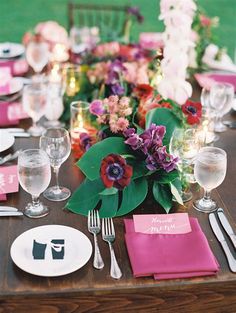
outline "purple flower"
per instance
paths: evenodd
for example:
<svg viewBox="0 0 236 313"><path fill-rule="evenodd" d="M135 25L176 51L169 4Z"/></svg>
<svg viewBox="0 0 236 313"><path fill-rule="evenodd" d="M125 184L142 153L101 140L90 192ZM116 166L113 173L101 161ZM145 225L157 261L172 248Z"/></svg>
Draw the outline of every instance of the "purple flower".
<svg viewBox="0 0 236 313"><path fill-rule="evenodd" d="M115 83L117 84L111 85L111 88L112 94L120 96L124 94L125 90L124 87L122 87L119 83Z"/></svg>
<svg viewBox="0 0 236 313"><path fill-rule="evenodd" d="M149 170L156 170L161 168L165 170L167 172L169 172L175 169L178 161L178 158L173 157L171 154L167 153L165 145L161 147L157 148L155 152L151 155L152 154L148 155L148 156L146 160L146 165Z"/></svg>
<svg viewBox="0 0 236 313"><path fill-rule="evenodd" d="M91 113L98 116L103 115L105 113L105 109L102 101L100 100L93 100L95 101L91 101L93 102L91 103L89 108L90 112Z"/></svg>
<svg viewBox="0 0 236 313"><path fill-rule="evenodd" d="M134 135L135 133L135 129L133 128L127 128L123 133L126 138Z"/></svg>
<svg viewBox="0 0 236 313"><path fill-rule="evenodd" d="M131 15L132 15L138 19L136 20L140 23L142 23L144 19L145 18L141 15L138 7L128 7L127 12Z"/></svg>
<svg viewBox="0 0 236 313"><path fill-rule="evenodd" d="M166 131L165 126L156 126L155 124L151 124L151 125L147 130L143 132L140 136L143 141L143 151L145 154L148 153L149 150L152 150L156 148L157 147L162 146L163 143L162 142Z"/></svg>
<svg viewBox="0 0 236 313"><path fill-rule="evenodd" d="M87 151L91 146L91 137L86 133L81 133L80 136L80 143L84 150Z"/></svg>
<svg viewBox="0 0 236 313"><path fill-rule="evenodd" d="M118 73L126 72L127 70L126 68L120 60L116 59L115 61L111 63L109 68L111 72L112 71Z"/></svg>

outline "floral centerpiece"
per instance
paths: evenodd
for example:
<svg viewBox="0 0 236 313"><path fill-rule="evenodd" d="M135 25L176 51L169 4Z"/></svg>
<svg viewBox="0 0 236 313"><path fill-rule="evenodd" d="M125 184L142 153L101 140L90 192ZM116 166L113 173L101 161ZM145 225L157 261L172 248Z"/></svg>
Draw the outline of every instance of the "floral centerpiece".
<svg viewBox="0 0 236 313"><path fill-rule="evenodd" d="M97 115L97 120L103 127L103 140L90 147L76 164L84 174L86 178L72 196L66 206L70 210L78 214L87 215L88 211L97 207L102 217L121 216L133 210L144 201L148 193L152 193L154 199L167 213L171 209L173 198L182 205L181 192L181 184L177 167L178 159L169 153L169 142L175 127L181 127L185 124L196 124L200 121L201 111L200 104L189 101L181 107L170 100L165 100L149 85L135 87L133 98L113 96L103 99L94 100L90 106L91 114ZM148 105L152 106L152 110L139 112L137 110L141 101L144 108ZM138 122L145 118L145 130L141 127Z"/></svg>

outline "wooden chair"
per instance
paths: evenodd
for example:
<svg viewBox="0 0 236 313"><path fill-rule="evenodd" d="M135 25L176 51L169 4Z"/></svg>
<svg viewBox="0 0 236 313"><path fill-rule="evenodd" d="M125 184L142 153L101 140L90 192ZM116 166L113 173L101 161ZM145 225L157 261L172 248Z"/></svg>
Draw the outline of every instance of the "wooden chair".
<svg viewBox="0 0 236 313"><path fill-rule="evenodd" d="M106 41L113 38L104 38L105 37L112 37L112 33L121 36L123 35L128 18L128 6L106 5L98 5L69 2L68 7L69 30L74 27L79 27L77 28L86 27L98 27L101 35Z"/></svg>

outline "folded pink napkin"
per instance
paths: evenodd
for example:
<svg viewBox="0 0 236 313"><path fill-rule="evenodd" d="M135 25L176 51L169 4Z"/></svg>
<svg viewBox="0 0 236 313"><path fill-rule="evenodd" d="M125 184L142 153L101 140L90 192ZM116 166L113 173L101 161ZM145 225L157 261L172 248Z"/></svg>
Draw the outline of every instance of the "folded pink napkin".
<svg viewBox="0 0 236 313"><path fill-rule="evenodd" d="M27 59L21 58L17 59L7 60L1 60L0 63L0 68L3 67L9 67L13 76L17 76L24 75L29 70L29 66L26 60Z"/></svg>
<svg viewBox="0 0 236 313"><path fill-rule="evenodd" d="M232 74L214 73L201 73L203 74L197 73L199 74L195 74L194 76L200 86L204 88L210 89L211 86L216 82L218 82L229 83L233 85L236 92L236 74Z"/></svg>
<svg viewBox="0 0 236 313"><path fill-rule="evenodd" d="M6 102L1 102L0 105L0 126L4 126L17 125L19 123L19 119L14 118L10 118L8 112L9 108L11 105L10 103Z"/></svg>
<svg viewBox="0 0 236 313"><path fill-rule="evenodd" d="M6 201L7 199L7 198L6 194L0 194L0 201Z"/></svg>
<svg viewBox="0 0 236 313"><path fill-rule="evenodd" d="M150 234L136 233L134 229L134 223L132 219L124 219L125 227L126 230L125 239L132 268L135 277L148 276L154 276L154 278L159 280L164 279L184 278L188 277L214 275L218 272L219 266L208 244L208 242L196 218L190 218L190 222L192 230L190 233L182 234Z"/></svg>

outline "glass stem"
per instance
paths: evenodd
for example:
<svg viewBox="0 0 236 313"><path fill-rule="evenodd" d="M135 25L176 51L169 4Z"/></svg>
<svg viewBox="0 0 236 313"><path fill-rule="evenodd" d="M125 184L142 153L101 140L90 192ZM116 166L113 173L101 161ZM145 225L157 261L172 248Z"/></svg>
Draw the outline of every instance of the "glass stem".
<svg viewBox="0 0 236 313"><path fill-rule="evenodd" d="M34 207L39 205L40 201L39 203L39 196L36 196L32 195L32 202Z"/></svg>
<svg viewBox="0 0 236 313"><path fill-rule="evenodd" d="M212 191L204 190L204 198L203 196L204 201L208 201L207 202L211 200L210 196L211 192Z"/></svg>
<svg viewBox="0 0 236 313"><path fill-rule="evenodd" d="M55 192L60 192L59 183L59 171L60 167L58 166L56 167L54 167L53 170L55 174L56 183L55 190L56 188Z"/></svg>

